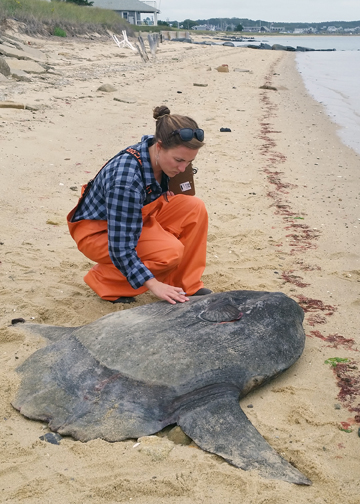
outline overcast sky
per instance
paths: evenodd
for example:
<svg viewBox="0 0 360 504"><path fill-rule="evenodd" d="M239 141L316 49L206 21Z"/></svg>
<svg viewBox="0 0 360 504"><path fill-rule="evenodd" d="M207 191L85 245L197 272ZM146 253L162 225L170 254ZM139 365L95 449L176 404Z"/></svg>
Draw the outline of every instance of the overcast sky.
<svg viewBox="0 0 360 504"><path fill-rule="evenodd" d="M193 20L202 19L232 17L244 18L274 22L310 22L333 21L349 21L360 20L360 0L221 0L157 0L157 6L161 12L158 19L165 20L173 20L182 21L188 18Z"/></svg>

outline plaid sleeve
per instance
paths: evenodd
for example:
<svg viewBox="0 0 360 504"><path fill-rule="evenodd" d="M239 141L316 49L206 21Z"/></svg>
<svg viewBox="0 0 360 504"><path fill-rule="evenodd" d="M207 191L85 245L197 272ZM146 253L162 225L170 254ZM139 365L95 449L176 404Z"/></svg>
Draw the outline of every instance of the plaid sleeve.
<svg viewBox="0 0 360 504"><path fill-rule="evenodd" d="M126 166L126 170L123 171L127 176L113 182L106 192L106 200L108 227L109 254L113 263L124 275L132 287L136 289L142 286L144 282L154 277L141 261L135 250L142 230L142 210L145 193L145 189L142 182L141 173L139 177L137 164L133 159L123 160L121 161L131 166Z"/></svg>

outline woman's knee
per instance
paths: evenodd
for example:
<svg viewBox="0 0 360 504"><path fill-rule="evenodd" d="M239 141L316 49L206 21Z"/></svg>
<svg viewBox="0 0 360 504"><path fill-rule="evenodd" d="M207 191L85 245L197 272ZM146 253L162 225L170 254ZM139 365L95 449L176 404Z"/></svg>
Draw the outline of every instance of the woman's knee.
<svg viewBox="0 0 360 504"><path fill-rule="evenodd" d="M184 253L184 246L178 239L172 241L171 249L168 250L164 255L164 262L166 262L166 266L171 269L176 267L181 263Z"/></svg>
<svg viewBox="0 0 360 504"><path fill-rule="evenodd" d="M148 261L144 261L146 265L151 271L155 267L155 271L170 271L174 269L181 263L184 253L184 246L178 239L174 239L168 247L162 247L161 255L157 254L157 257L154 257Z"/></svg>
<svg viewBox="0 0 360 504"><path fill-rule="evenodd" d="M176 195L169 201L174 204L175 208L177 205L181 210L181 214L193 215L197 215L201 217L207 216L207 212L206 207L203 201L199 198L195 196L181 195Z"/></svg>

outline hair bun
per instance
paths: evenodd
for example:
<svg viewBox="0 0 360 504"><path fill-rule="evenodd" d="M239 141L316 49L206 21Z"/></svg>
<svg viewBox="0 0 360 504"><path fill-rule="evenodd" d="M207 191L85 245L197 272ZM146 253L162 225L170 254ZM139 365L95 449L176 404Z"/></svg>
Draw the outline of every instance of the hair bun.
<svg viewBox="0 0 360 504"><path fill-rule="evenodd" d="M156 121L157 120L165 115L170 115L170 111L168 107L164 105L156 107L155 108L153 112L153 117Z"/></svg>

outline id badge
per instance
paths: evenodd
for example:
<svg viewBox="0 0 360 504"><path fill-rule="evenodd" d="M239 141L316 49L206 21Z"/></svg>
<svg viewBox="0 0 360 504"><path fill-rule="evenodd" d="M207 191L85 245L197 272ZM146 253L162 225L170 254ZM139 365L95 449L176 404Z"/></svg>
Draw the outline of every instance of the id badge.
<svg viewBox="0 0 360 504"><path fill-rule="evenodd" d="M170 178L169 183L169 190L173 192L174 194L178 194L195 195L194 174L194 169L191 162L187 167L184 172L180 173L174 177Z"/></svg>

